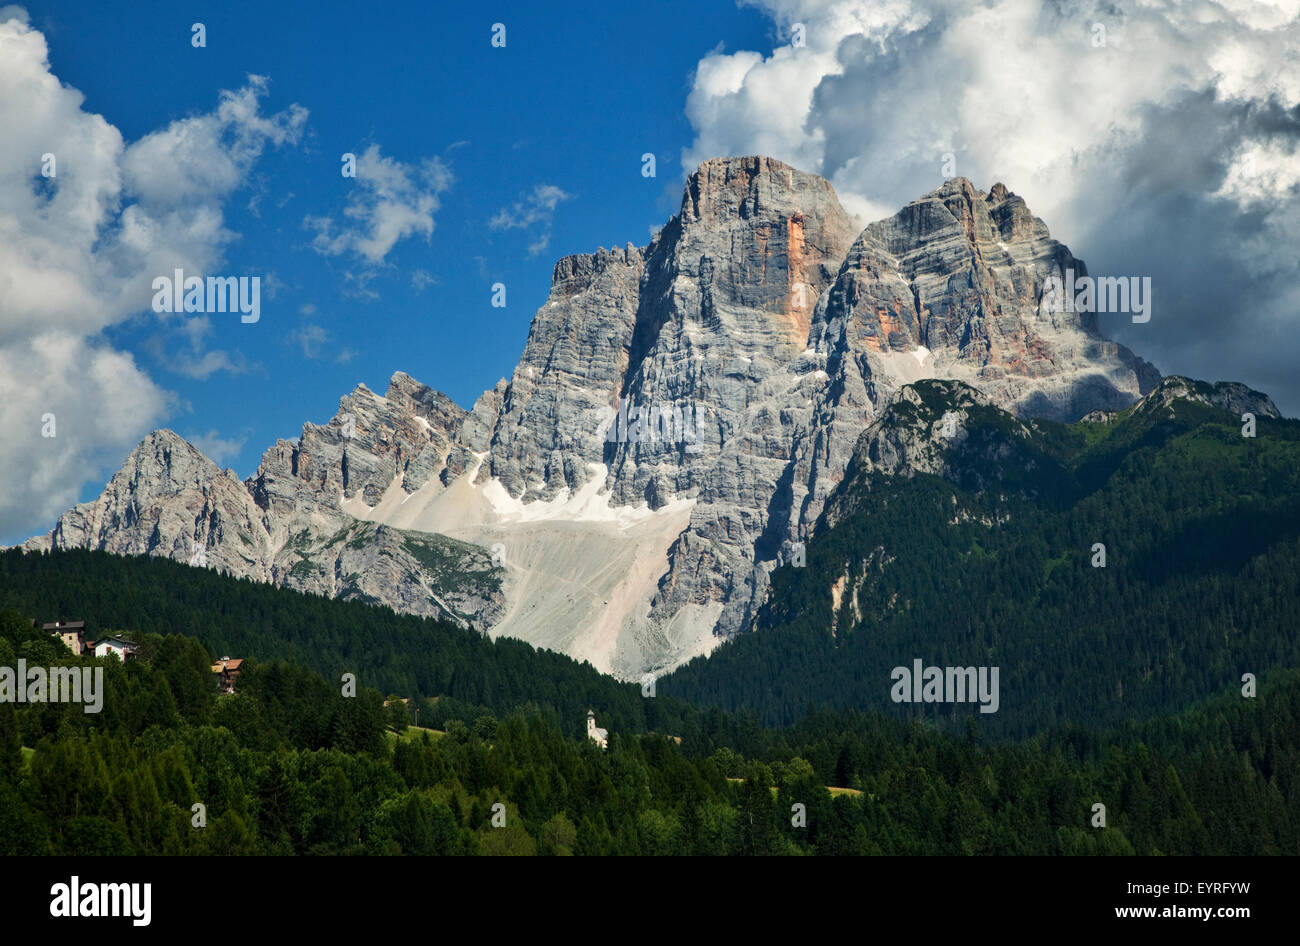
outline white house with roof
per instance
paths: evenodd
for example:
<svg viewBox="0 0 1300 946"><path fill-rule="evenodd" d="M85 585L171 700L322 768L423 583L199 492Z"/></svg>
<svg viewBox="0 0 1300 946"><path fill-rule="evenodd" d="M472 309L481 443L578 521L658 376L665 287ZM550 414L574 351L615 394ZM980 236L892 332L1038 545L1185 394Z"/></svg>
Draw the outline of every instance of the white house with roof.
<svg viewBox="0 0 1300 946"><path fill-rule="evenodd" d="M137 644L124 638L116 636L109 636L94 642L93 649L95 657L114 656L123 662L135 658L139 649Z"/></svg>
<svg viewBox="0 0 1300 946"><path fill-rule="evenodd" d="M603 749L607 749L608 739L608 732L606 729L597 727L594 712L590 708L587 717L587 734L588 738L594 741Z"/></svg>

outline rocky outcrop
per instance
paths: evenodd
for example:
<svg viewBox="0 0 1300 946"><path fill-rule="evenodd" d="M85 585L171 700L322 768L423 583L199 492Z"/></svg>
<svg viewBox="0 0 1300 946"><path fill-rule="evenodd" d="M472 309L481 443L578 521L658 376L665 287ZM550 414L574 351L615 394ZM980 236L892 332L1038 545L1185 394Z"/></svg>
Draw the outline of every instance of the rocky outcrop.
<svg viewBox="0 0 1300 946"><path fill-rule="evenodd" d="M1169 410L1176 401L1185 400L1237 414L1252 413L1258 417L1280 418L1279 411L1267 395L1236 382L1202 382L1179 376L1170 376L1163 379L1155 389L1136 406L1138 411Z"/></svg>
<svg viewBox="0 0 1300 946"><path fill-rule="evenodd" d="M495 477L511 495L527 501L553 499L561 489L579 490L591 475L587 465L603 460L603 440L596 434L602 419L616 400L628 368L644 263L642 253L630 245L624 249L564 258L555 265L551 295L533 320L522 357L502 395L499 415L492 428L489 462L480 470L480 482Z"/></svg>
<svg viewBox="0 0 1300 946"><path fill-rule="evenodd" d="M27 548L94 548L122 555L161 555L175 560L205 565L262 581L270 580L271 545L262 524L262 514L243 485L231 470L222 470L170 429L154 431L136 447L96 501L74 507L59 518L51 534L29 541Z"/></svg>
<svg viewBox="0 0 1300 946"><path fill-rule="evenodd" d="M437 535L417 534L360 520L343 509L351 496L364 506L366 496L376 502L394 480L401 482L427 457L444 457L467 412L399 372L384 399L362 386L340 401L340 414L327 426L307 424L298 442L280 441L267 451L257 475L242 483L231 470L222 470L171 430L157 430L142 441L96 500L76 506L61 516L51 534L25 542L26 549L91 548L124 555L153 555L306 592L388 605L405 612L482 626L494 622L502 612L501 572L484 549Z"/></svg>
<svg viewBox="0 0 1300 946"><path fill-rule="evenodd" d="M1043 460L1037 455L1012 456L1013 445L1031 439L1031 425L997 408L992 399L963 381L928 379L903 386L896 396L858 436L843 478L861 484L870 483L872 474L908 477L923 474L938 476L979 489L988 483L970 481L980 468L989 470L1033 466ZM817 531L834 526L872 500L860 490L839 490L829 498L816 525ZM972 425L998 424L1000 436L990 445L985 438L975 444L967 433ZM981 451L994 449L995 455L977 456Z"/></svg>

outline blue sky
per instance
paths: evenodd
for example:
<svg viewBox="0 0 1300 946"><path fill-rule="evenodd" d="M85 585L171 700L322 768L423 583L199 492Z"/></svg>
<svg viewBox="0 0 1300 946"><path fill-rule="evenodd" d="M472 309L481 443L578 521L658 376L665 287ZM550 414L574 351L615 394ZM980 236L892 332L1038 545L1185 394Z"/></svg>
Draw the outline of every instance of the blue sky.
<svg viewBox="0 0 1300 946"><path fill-rule="evenodd" d="M244 477L276 437L296 438L304 421L325 422L359 381L379 391L401 369L466 405L513 369L558 257L631 242L640 246L678 207L684 173L709 156L764 153L830 179L846 208L865 221L885 217L954 174L1011 188L1094 273L1151 277L1154 317L1142 326L1103 316L1101 328L1167 373L1245 382L1272 395L1289 415L1300 403L1300 0L1221 0L1208 17L1195 5L1154 6L1129 0L784 0L469 5L224 3L180 8L168 3L39 2L16 7L0 3L0 544L45 530L68 505L92 497L149 429L168 425ZM183 262L188 275L260 275L261 319L252 325L230 314L160 316L150 310L151 280ZM370 172L350 181L339 174L342 153L356 153ZM492 283L507 285L507 308L490 306ZM642 153L657 155L657 178L641 176ZM206 47L191 45L193 22L205 24ZM495 22L506 25L506 47L491 45ZM45 155L57 157L57 176L43 175Z"/></svg>
<svg viewBox="0 0 1300 946"><path fill-rule="evenodd" d="M32 25L48 38L51 72L86 95L83 107L117 126L128 144L180 118L213 110L220 91L240 89L250 73L270 79L261 107L265 115L299 104L310 112L297 146L268 147L224 205L225 226L239 236L225 247L219 273L262 275L262 313L257 324L241 324L237 316L214 315L206 345L228 351L235 365L196 379L176 371L174 337L160 347L158 318L148 311L109 328L108 338L183 402L165 421L184 436L228 442L219 460L247 477L275 437L296 437L304 420L324 422L359 381L381 392L394 370L404 370L469 407L482 391L510 373L521 352L532 315L546 298L553 264L562 255L632 242L639 245L677 209L690 128L682 109L696 62L720 44L771 45L774 29L756 11L684 2L656 4L653 17L642 7L604 3L571 4L563 16L524 2L475 11L434 4L329 4L276 10L258 2L178 8L169 3L76 3L29 4ZM450 172L452 184L439 193L433 233L400 239L376 267L350 254L324 256L314 250L304 217L340 214L355 183L340 176L340 155L373 146L406 165L437 157ZM549 227L491 228L492 218L526 199L541 185L569 194L555 206L545 248L535 249ZM657 179L642 177L640 157L647 151L658 155ZM507 308L490 307L490 285L507 285ZM205 24L207 48L191 47L193 21ZM490 46L494 22L506 24L506 48ZM96 494L103 481L89 481L81 498Z"/></svg>

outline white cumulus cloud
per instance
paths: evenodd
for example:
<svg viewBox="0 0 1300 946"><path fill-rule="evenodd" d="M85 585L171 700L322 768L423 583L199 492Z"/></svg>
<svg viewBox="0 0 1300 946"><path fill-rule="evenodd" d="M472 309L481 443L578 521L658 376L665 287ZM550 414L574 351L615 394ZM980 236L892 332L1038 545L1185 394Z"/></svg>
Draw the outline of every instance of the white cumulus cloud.
<svg viewBox="0 0 1300 946"><path fill-rule="evenodd" d="M233 236L224 225L222 206L267 145L295 144L307 118L299 106L265 116L258 108L267 80L252 75L243 89L222 93L214 111L180 119L130 144L105 117L85 111L83 94L61 82L51 71L46 40L19 7L0 8L0 309L0 528L0 537L12 539L49 526L53 518L77 499L81 488L121 462L124 452L177 407L177 400L142 371L130 354L112 349L103 331L150 308L152 279L180 267L190 274L210 273ZM239 370L239 356L198 349L205 327L173 317L166 329L189 342L178 370L201 378L217 370Z"/></svg>
<svg viewBox="0 0 1300 946"><path fill-rule="evenodd" d="M369 265L381 264L397 242L411 236L431 237L435 224L434 215L440 205L440 195L452 185L452 175L447 166L437 157L425 159L417 165L407 164L382 155L379 145L371 144L356 160L356 177L350 180L354 190L343 212L343 222L327 216L305 216L304 227L315 232L312 247L324 256L356 253Z"/></svg>
<svg viewBox="0 0 1300 946"><path fill-rule="evenodd" d="M548 246L555 214L558 204L573 197L557 186L549 184L540 184L508 208L501 209L489 222L489 227L494 230L520 229L533 232L533 239L528 248L529 255L537 255Z"/></svg>

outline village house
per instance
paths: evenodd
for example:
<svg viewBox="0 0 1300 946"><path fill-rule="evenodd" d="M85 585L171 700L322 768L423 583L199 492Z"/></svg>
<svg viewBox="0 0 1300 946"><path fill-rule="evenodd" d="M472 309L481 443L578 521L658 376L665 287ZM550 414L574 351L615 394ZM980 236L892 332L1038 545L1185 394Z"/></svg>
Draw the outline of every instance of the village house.
<svg viewBox="0 0 1300 946"><path fill-rule="evenodd" d="M608 744L608 732L606 729L597 727L594 713L590 708L587 717L587 736L603 749L606 749Z"/></svg>
<svg viewBox="0 0 1300 946"><path fill-rule="evenodd" d="M95 657L114 656L121 661L133 660L138 656L139 646L133 642L118 636L110 635L95 642L92 646Z"/></svg>
<svg viewBox="0 0 1300 946"><path fill-rule="evenodd" d="M243 658L232 659L226 655L211 667L212 672L218 675L218 688L221 693L234 694Z"/></svg>
<svg viewBox="0 0 1300 946"><path fill-rule="evenodd" d="M45 623L42 628L52 636L57 636L75 655L80 656L87 651L88 647L85 638L85 621L73 621L71 622L63 622Z"/></svg>

